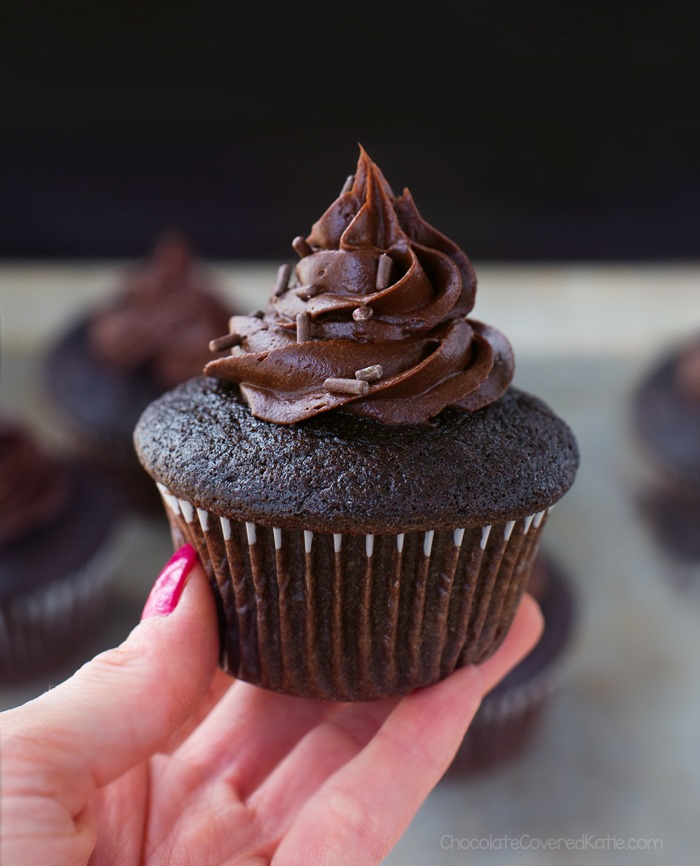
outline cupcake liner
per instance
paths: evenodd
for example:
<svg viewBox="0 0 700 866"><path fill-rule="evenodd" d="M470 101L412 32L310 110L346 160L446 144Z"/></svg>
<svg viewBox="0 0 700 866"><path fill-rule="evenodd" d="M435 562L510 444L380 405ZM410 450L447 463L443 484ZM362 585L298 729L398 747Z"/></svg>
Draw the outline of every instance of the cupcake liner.
<svg viewBox="0 0 700 866"><path fill-rule="evenodd" d="M396 534L359 535L292 530L232 520L212 514L178 498L159 483L176 547L188 541L196 548L216 592L222 624L222 667L233 676L265 688L295 695L345 701L366 700L397 696L441 679L457 667L482 661L496 650L511 623L527 581L547 511L505 523L475 528L440 529Z"/></svg>
<svg viewBox="0 0 700 866"><path fill-rule="evenodd" d="M108 546L97 551L84 565L50 583L0 602L0 680L13 681L37 674L56 667L67 660L87 639L94 631L103 613L116 569L117 559L116 550Z"/></svg>
<svg viewBox="0 0 700 866"><path fill-rule="evenodd" d="M691 347L682 344L668 349L640 381L632 397L631 410L631 423L642 464L651 471L652 478L660 485L666 485L691 499L700 498L700 451L698 447L698 432L700 428L700 416L697 400L683 389L678 380L678 362L686 349Z"/></svg>
<svg viewBox="0 0 700 866"><path fill-rule="evenodd" d="M685 491L668 486L657 485L638 490L636 501L638 511L645 525L653 535L654 540L668 557L675 562L697 567L700 562L700 534L698 530L700 523L700 488L694 496Z"/></svg>
<svg viewBox="0 0 700 866"><path fill-rule="evenodd" d="M487 697L480 707L448 771L447 776L464 775L487 770L520 754L531 740L539 726L552 697L560 687L562 676L559 670L546 671L528 683L491 698Z"/></svg>

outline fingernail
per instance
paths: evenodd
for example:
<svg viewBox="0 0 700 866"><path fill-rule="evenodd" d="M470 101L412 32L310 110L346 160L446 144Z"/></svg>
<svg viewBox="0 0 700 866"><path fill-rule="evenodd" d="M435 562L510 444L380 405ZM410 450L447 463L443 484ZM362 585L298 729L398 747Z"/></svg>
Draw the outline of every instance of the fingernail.
<svg viewBox="0 0 700 866"><path fill-rule="evenodd" d="M166 616L173 612L177 605L182 594L188 576L197 561L197 554L192 545L187 544L177 550L161 571L148 597L142 613L141 620L159 616Z"/></svg>

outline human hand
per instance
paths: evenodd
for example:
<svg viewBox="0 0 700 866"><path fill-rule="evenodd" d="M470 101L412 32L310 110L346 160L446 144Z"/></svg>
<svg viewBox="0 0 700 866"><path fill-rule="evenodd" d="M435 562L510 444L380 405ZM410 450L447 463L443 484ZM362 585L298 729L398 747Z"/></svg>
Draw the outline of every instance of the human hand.
<svg viewBox="0 0 700 866"><path fill-rule="evenodd" d="M0 714L0 862L5 866L76 866L80 864L132 866L263 866L377 864L387 855L450 763L482 698L532 648L542 630L541 614L532 598L525 596L503 645L482 666L459 669L445 680L400 699L346 705L280 695L234 680L217 669L218 639L212 592L190 546L177 552L153 588L141 622L121 646L101 654L60 685L27 704Z"/></svg>

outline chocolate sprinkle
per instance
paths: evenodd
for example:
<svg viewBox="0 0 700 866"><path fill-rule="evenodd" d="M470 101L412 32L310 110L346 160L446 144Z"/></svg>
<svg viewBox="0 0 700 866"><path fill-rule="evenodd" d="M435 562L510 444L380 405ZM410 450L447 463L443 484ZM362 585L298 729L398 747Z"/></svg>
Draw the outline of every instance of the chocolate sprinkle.
<svg viewBox="0 0 700 866"><path fill-rule="evenodd" d="M274 292L275 297L282 295L287 290L292 268L291 263L287 262L279 266Z"/></svg>
<svg viewBox="0 0 700 866"><path fill-rule="evenodd" d="M358 322L363 322L367 321L372 318L374 314L372 308L368 306L362 306L355 309L352 314L353 319Z"/></svg>
<svg viewBox="0 0 700 866"><path fill-rule="evenodd" d="M378 365L373 365L357 370L355 374L356 379L363 380L368 382L375 381L382 378L383 374L383 370L382 366L377 364Z"/></svg>
<svg viewBox="0 0 700 866"><path fill-rule="evenodd" d="M376 280L376 288L380 290L386 288L389 284L393 262L390 256L386 254L382 254L379 259Z"/></svg>
<svg viewBox="0 0 700 866"><path fill-rule="evenodd" d="M292 246L301 258L303 258L311 254L312 250L306 240L303 236L296 236L292 242Z"/></svg>
<svg viewBox="0 0 700 866"><path fill-rule="evenodd" d="M229 333L213 340L209 344L209 348L211 352L216 353L232 348L240 343L240 336L236 333Z"/></svg>
<svg viewBox="0 0 700 866"><path fill-rule="evenodd" d="M310 339L311 325L310 314L307 312L303 312L298 314L296 318L297 336L297 343L301 343Z"/></svg>
<svg viewBox="0 0 700 866"><path fill-rule="evenodd" d="M351 394L361 396L365 396L369 390L369 382L360 379L338 378L329 377L324 382L323 388L331 392L336 393Z"/></svg>
<svg viewBox="0 0 700 866"><path fill-rule="evenodd" d="M299 287L293 293L303 300L308 300L321 292L321 287L313 284Z"/></svg>

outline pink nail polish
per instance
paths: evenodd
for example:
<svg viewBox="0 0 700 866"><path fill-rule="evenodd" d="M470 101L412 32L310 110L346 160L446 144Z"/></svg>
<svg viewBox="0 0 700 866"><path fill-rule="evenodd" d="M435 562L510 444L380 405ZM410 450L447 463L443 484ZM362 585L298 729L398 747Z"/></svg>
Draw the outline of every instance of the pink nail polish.
<svg viewBox="0 0 700 866"><path fill-rule="evenodd" d="M142 620L158 616L166 616L173 612L177 605L181 596L188 576L197 561L197 554L195 550L189 543L177 550L161 571L148 597L141 616Z"/></svg>

